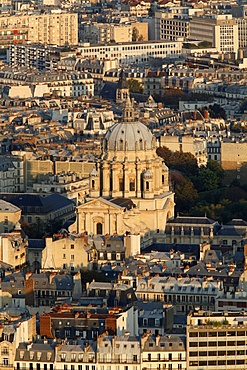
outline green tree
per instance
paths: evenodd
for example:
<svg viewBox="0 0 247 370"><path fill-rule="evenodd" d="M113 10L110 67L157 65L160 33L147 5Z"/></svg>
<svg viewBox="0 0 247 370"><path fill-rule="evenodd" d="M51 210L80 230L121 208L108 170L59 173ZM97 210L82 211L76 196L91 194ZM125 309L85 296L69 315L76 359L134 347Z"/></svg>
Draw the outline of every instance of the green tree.
<svg viewBox="0 0 247 370"><path fill-rule="evenodd" d="M135 93L143 93L143 87L139 81L135 79L129 79L128 81L128 85L130 92Z"/></svg>
<svg viewBox="0 0 247 370"><path fill-rule="evenodd" d="M176 171L172 171L171 174L171 180L175 194L175 200L177 207L177 211L184 212L188 211L191 207L195 205L198 199L198 195L196 190L192 182L186 178L180 173Z"/></svg>
<svg viewBox="0 0 247 370"><path fill-rule="evenodd" d="M49 235L53 235L53 234L58 232L61 229L63 225L63 221L60 219L54 219L52 220L48 220L45 225L45 232L49 234Z"/></svg>
<svg viewBox="0 0 247 370"><path fill-rule="evenodd" d="M209 105L208 109L209 113L212 118L221 118L226 119L227 117L226 118L226 113L224 109L225 108L223 108L218 104L212 104L214 105Z"/></svg>
<svg viewBox="0 0 247 370"><path fill-rule="evenodd" d="M212 47L212 42L206 41L204 41L200 43L199 46L201 48L207 48Z"/></svg>
<svg viewBox="0 0 247 370"><path fill-rule="evenodd" d="M215 172L206 167L204 167L199 170L199 174L197 184L197 189L200 191L209 191L214 190L218 188L218 178Z"/></svg>
<svg viewBox="0 0 247 370"><path fill-rule="evenodd" d="M165 162L167 166L171 169L176 170L182 172L185 176L189 177L197 175L198 171L198 167L196 158L190 153L186 153L178 151L172 152L171 152L169 148L165 147L161 147L157 149L157 154L164 159Z"/></svg>
<svg viewBox="0 0 247 370"><path fill-rule="evenodd" d="M143 35L140 34L139 30L135 27L133 27L132 32L132 41L134 42L139 41L143 41L144 38Z"/></svg>
<svg viewBox="0 0 247 370"><path fill-rule="evenodd" d="M214 172L217 176L218 180L218 186L222 186L222 182L225 176L225 172L222 167L217 161L210 159L207 163L207 168Z"/></svg>

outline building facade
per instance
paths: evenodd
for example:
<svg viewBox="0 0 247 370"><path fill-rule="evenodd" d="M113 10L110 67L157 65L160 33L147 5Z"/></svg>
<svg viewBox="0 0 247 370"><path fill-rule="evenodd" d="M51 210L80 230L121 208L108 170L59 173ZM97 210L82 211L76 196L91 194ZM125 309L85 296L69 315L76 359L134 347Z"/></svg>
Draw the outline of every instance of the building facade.
<svg viewBox="0 0 247 370"><path fill-rule="evenodd" d="M225 53L233 53L237 56L238 49L239 45L238 32L238 26L236 20L232 19L232 15L215 15L210 18L208 17L193 17L190 23L190 40L201 40L211 42L212 46L216 48L218 52Z"/></svg>
<svg viewBox="0 0 247 370"><path fill-rule="evenodd" d="M168 169L156 152L156 142L148 128L137 120L134 115L134 110L129 98L124 109L122 122L114 124L105 135L101 157L97 164L97 169L92 170L90 174L89 197L88 201L77 208L77 222L71 226L71 232L76 228L78 233L86 231L90 234L124 234L127 230L132 234L138 233L143 237L149 237L151 233L155 233L159 230L164 230L167 219L174 217L174 209L173 193L169 190Z"/></svg>
<svg viewBox="0 0 247 370"><path fill-rule="evenodd" d="M178 56L181 52L182 45L181 42L159 41L153 41L151 42L148 41L144 42L120 43L113 43L106 45L99 44L91 45L85 43L81 48L81 45L78 49L82 57L98 58L102 60L109 58L117 59L119 63L125 63L127 64L135 62L136 63L142 63L148 61L153 58L157 58L174 57Z"/></svg>
<svg viewBox="0 0 247 370"><path fill-rule="evenodd" d="M25 32L28 31L28 40L32 43L39 43L47 45L55 45L59 46L70 45L78 45L78 15L75 13L63 13L60 11L55 11L50 13L21 15L3 16L0 17L0 28L13 28L13 40L16 40L20 42L20 40L25 41ZM8 40L8 36L6 33L6 37ZM22 39L19 39L21 35Z"/></svg>
<svg viewBox="0 0 247 370"><path fill-rule="evenodd" d="M216 312L200 311L190 313L187 317L187 327L186 331L187 337L187 368L192 370L221 369L244 369L246 366L246 356L245 352L246 342L246 332L247 328L246 321L246 316L240 313L227 312Z"/></svg>
<svg viewBox="0 0 247 370"><path fill-rule="evenodd" d="M172 40L174 41L180 39L186 39L189 37L190 27L189 19L185 19L181 17L176 16L173 14L166 12L156 12L155 15L155 39L158 40Z"/></svg>

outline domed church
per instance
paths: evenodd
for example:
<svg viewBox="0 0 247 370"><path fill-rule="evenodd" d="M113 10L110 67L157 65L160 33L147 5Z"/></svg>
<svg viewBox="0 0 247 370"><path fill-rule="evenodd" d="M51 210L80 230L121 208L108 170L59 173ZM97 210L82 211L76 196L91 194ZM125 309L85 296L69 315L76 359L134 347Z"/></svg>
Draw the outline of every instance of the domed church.
<svg viewBox="0 0 247 370"><path fill-rule="evenodd" d="M135 118L134 109L128 96L124 109L121 122L113 124L106 133L103 142L101 158L96 164L96 168L91 171L90 175L89 196L84 204L78 206L76 226L79 233L86 231L90 234L123 234L127 232L134 234L139 234L144 238L158 232L164 232L167 220L174 217L174 194L169 190L168 169L164 162L156 153L156 141L149 129Z"/></svg>

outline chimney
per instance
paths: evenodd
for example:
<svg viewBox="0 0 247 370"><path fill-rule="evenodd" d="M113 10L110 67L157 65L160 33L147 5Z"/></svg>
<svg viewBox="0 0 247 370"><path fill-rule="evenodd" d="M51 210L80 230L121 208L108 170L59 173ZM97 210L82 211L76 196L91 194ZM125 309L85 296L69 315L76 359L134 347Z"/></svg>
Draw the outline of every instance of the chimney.
<svg viewBox="0 0 247 370"><path fill-rule="evenodd" d="M204 119L207 119L205 120L209 119L209 112L206 108L204 111Z"/></svg>
<svg viewBox="0 0 247 370"><path fill-rule="evenodd" d="M143 349L147 340L149 335L146 333L145 332L141 338L141 348Z"/></svg>
<svg viewBox="0 0 247 370"><path fill-rule="evenodd" d="M195 120L196 122L197 118L197 112L196 109L193 113L193 120Z"/></svg>
<svg viewBox="0 0 247 370"><path fill-rule="evenodd" d="M160 340L160 336L159 333L156 337L156 347L160 346L159 345Z"/></svg>

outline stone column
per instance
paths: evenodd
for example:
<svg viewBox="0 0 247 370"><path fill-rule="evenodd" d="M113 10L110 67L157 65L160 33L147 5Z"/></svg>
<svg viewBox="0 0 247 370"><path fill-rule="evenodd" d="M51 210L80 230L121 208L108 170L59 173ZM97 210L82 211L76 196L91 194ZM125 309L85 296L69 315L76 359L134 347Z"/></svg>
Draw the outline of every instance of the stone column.
<svg viewBox="0 0 247 370"><path fill-rule="evenodd" d="M110 195L110 173L109 164L105 162L104 161L102 168L103 173L102 174L103 177L102 192L103 197L106 197Z"/></svg>
<svg viewBox="0 0 247 370"><path fill-rule="evenodd" d="M136 196L137 198L141 198L141 165L140 163L136 163Z"/></svg>

